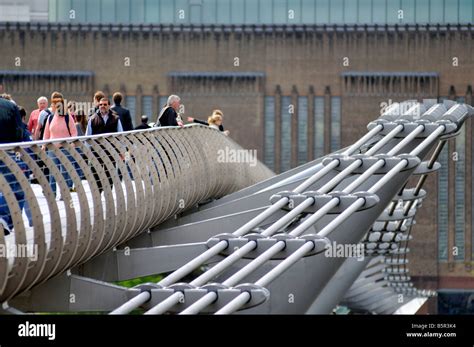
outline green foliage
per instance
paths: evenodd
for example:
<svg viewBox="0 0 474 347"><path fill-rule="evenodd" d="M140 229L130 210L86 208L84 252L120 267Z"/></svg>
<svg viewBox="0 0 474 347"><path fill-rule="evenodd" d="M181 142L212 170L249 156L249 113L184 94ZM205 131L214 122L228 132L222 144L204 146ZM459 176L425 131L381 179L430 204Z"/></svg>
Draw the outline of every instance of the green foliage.
<svg viewBox="0 0 474 347"><path fill-rule="evenodd" d="M121 286L129 288L136 286L140 284L150 282L154 283L158 282L163 279L164 276L162 274L158 274L156 275L152 275L140 277L128 280L121 281L115 282L114 283Z"/></svg>

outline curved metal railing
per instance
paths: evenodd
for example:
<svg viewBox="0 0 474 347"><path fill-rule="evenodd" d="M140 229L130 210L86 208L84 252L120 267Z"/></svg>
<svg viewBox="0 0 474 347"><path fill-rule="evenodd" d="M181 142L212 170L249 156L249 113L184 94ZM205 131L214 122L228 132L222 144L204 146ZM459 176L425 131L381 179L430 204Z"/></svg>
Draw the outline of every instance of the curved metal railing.
<svg viewBox="0 0 474 347"><path fill-rule="evenodd" d="M4 251L0 261L0 301L4 302L61 272L66 271L126 241L173 216L211 198L218 198L270 177L273 173L232 140L212 128L195 125L183 128L159 128L98 136L61 139L39 142L25 142L0 146L0 215L13 231L6 237L0 225L0 249Z"/></svg>
<svg viewBox="0 0 474 347"><path fill-rule="evenodd" d="M472 108L454 103L434 104L429 100L422 104L417 103L405 111L405 103L395 104L378 119L368 125L371 131L341 154L327 157L323 162L325 166L290 191L283 191L270 197L271 205L232 233L216 235L207 242L208 249L181 266L158 283L134 288L142 290L110 313L127 314L141 306L147 310L144 314L160 314L167 313L196 314L202 312L212 312L218 314L229 314L247 308L253 313L303 313L321 292L323 283L331 279L344 261L335 259L331 256L320 256L332 241L338 244L358 244L390 203L395 195L406 185L411 175L416 171L427 175L433 169L421 162L439 141L455 135L467 117L474 113ZM219 261L188 283L183 281L184 277L217 255L222 257ZM289 211L256 233L254 228L261 226L264 220L282 209ZM290 286L292 297L300 297L299 302L286 300ZM317 222L321 222L316 234L308 233ZM373 145L363 154L357 153L369 142ZM334 297L336 305L342 298L343 292ZM292 273L278 283L277 279L288 273L290 268ZM377 135L383 135L378 141L372 142ZM284 280L297 282L292 286ZM344 198L351 198L350 202L344 203Z"/></svg>

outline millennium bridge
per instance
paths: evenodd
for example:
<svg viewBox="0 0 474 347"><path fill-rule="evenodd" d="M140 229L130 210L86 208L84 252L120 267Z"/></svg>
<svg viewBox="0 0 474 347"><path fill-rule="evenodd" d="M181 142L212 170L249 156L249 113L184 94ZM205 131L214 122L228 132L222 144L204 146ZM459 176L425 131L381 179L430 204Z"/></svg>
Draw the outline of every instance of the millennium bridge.
<svg viewBox="0 0 474 347"><path fill-rule="evenodd" d="M99 312L113 314L141 313L146 314L282 314L329 314L338 306L346 306L353 311L375 314L414 313L435 291L415 288L410 278L408 262L409 242L416 235L415 216L427 194L424 184L428 176L440 168L437 158L446 142L457 134L467 117L474 115L474 108L465 104L427 99L420 102L411 100L393 104L369 125L367 133L351 146L278 175L274 174L260 162L223 157L223 153L243 153L242 147L216 130L199 125L186 126L182 129L169 127L107 135L0 145L0 161L5 173L0 178L0 191L12 216L13 230L7 235L0 229L0 290L1 314L25 314L39 312ZM155 274L164 274L158 283L142 283L130 288L116 284L121 281ZM49 181L49 175L53 176L59 188L56 196ZM19 189L24 197L19 200Z"/></svg>

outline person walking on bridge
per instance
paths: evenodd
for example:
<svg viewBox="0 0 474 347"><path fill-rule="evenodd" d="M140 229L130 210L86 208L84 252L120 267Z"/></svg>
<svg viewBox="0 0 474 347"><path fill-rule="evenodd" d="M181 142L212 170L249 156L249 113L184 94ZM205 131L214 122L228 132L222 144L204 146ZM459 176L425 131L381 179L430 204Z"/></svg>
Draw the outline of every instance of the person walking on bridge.
<svg viewBox="0 0 474 347"><path fill-rule="evenodd" d="M123 132L123 128L121 122L117 113L110 108L110 103L109 99L104 97L100 100L98 109L89 119L86 134L88 136L92 135L96 135L108 133Z"/></svg>
<svg viewBox="0 0 474 347"><path fill-rule="evenodd" d="M61 96L53 99L51 103L53 113L46 120L44 126L44 140L68 138L73 137L77 137L77 131L71 115L66 111L64 98ZM52 150L49 150L47 154L59 168L65 180L68 187L71 191L75 191L72 180L65 166L60 161ZM63 148L60 143L55 143L55 146L59 147L63 153L70 161L74 163L73 159L69 152ZM50 172L49 179L54 195L56 195L56 180Z"/></svg>
<svg viewBox="0 0 474 347"><path fill-rule="evenodd" d="M188 117L188 121L212 127L217 129L224 133L225 135L229 135L230 132L228 130L224 130L223 121L223 112L217 109L212 111L212 113L207 122L192 117Z"/></svg>
<svg viewBox="0 0 474 347"><path fill-rule="evenodd" d="M28 122L28 126L27 127L29 132L33 135L35 131L37 126L40 113L48 107L48 101L47 97L43 96L41 96L37 101L38 109L33 110L30 115Z"/></svg>
<svg viewBox="0 0 474 347"><path fill-rule="evenodd" d="M0 143L7 143L22 142L24 138L22 121L19 108L14 103L8 99L0 97ZM19 183L14 175L6 164L2 162L0 165L0 173L5 179L13 192L18 203L21 211L25 204L24 193ZM0 194L0 223L3 227L5 235L8 235L13 229L13 222L10 210L6 201L4 194ZM6 151L12 160L17 162L20 169L24 170L26 169L26 165L16 154L13 150Z"/></svg>
<svg viewBox="0 0 474 347"><path fill-rule="evenodd" d="M113 94L113 98L114 106L111 107L111 110L115 111L119 117L123 128L123 131L128 131L133 130L133 126L131 117L130 112L129 110L121 106L121 104L123 97L121 93L117 92Z"/></svg>
<svg viewBox="0 0 474 347"><path fill-rule="evenodd" d="M87 136L94 135L98 135L110 133L123 132L122 124L119 117L116 112L110 109L110 103L109 99L104 97L100 100L98 105L99 107L97 111L89 118L86 134ZM111 172L107 169L103 160L99 153L93 152L99 162L107 177L110 185L112 188L113 182ZM91 167L100 192L104 190L96 167ZM115 167L116 164L112 156L105 148L104 151Z"/></svg>
<svg viewBox="0 0 474 347"><path fill-rule="evenodd" d="M165 106L164 106L159 115L157 120L156 125L161 127L168 126L179 126L183 128L184 124L178 113L180 106L180 97L176 95L170 95Z"/></svg>
<svg viewBox="0 0 474 347"><path fill-rule="evenodd" d="M148 125L148 116L146 115L142 115L141 118L141 124L134 128L136 129L133 130L140 130L152 128Z"/></svg>

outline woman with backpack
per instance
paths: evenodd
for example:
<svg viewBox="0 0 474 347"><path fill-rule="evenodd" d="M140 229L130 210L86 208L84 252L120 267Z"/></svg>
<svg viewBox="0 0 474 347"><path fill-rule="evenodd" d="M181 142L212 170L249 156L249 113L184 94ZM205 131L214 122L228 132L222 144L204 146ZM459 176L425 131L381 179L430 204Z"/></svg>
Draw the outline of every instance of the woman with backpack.
<svg viewBox="0 0 474 347"><path fill-rule="evenodd" d="M64 98L61 96L52 99L51 105L52 109L52 114L46 119L43 140L57 139L73 137L77 137L77 129L71 116L65 111ZM48 155L59 168L66 182L68 187L71 191L75 191L72 181L65 167L60 162L53 151L48 151ZM53 175L49 174L49 181L54 194L56 195L56 181ZM61 148L61 150L74 165L74 160L67 151ZM55 143L55 146L61 147L61 143Z"/></svg>

